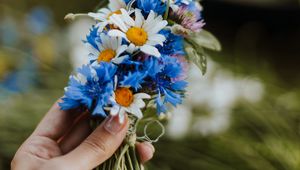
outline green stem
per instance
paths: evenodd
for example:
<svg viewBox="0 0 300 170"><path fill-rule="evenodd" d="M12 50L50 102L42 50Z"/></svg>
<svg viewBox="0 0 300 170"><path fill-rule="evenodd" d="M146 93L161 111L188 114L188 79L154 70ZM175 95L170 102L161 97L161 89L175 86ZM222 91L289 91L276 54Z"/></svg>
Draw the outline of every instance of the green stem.
<svg viewBox="0 0 300 170"><path fill-rule="evenodd" d="M132 161L130 156L130 152L129 149L126 153L126 156L130 169L134 169L133 166Z"/></svg>
<svg viewBox="0 0 300 170"><path fill-rule="evenodd" d="M121 169L124 170L125 170L125 166L126 166L124 158L126 157L122 156L121 165ZM126 150L126 152L127 152L127 151Z"/></svg>
<svg viewBox="0 0 300 170"><path fill-rule="evenodd" d="M134 170L140 170L140 164L138 159L136 155L136 153L135 146L131 146L130 149L130 155L133 161L134 165Z"/></svg>
<svg viewBox="0 0 300 170"><path fill-rule="evenodd" d="M122 159L124 156L124 155L127 151L129 147L129 145L125 144L125 145L121 150L121 152L117 160L115 165L114 170L118 170L119 167L121 163Z"/></svg>
<svg viewBox="0 0 300 170"><path fill-rule="evenodd" d="M174 24L175 26L176 22L172 20L168 19L167 22L168 20L169 25L173 26Z"/></svg>
<svg viewBox="0 0 300 170"><path fill-rule="evenodd" d="M111 170L113 161L113 156L112 159L111 157L108 165L108 169Z"/></svg>
<svg viewBox="0 0 300 170"><path fill-rule="evenodd" d="M164 16L165 21L167 18L168 18L170 6L170 0L168 0L167 4L167 8L165 13Z"/></svg>
<svg viewBox="0 0 300 170"><path fill-rule="evenodd" d="M104 163L98 166L95 170L101 170L99 169L103 170L106 170L106 162L104 162Z"/></svg>

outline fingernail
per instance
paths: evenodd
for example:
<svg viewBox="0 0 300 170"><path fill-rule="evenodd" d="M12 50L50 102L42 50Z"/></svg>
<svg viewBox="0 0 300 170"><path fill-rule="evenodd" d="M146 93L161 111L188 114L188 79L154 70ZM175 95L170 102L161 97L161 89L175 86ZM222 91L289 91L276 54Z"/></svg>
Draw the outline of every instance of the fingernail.
<svg viewBox="0 0 300 170"><path fill-rule="evenodd" d="M153 153L155 153L155 149L153 145L152 144L148 142L144 142L144 143L148 148L152 150Z"/></svg>
<svg viewBox="0 0 300 170"><path fill-rule="evenodd" d="M120 123L119 118L118 116L110 116L110 117L106 119L104 126L105 130L112 134L112 135L116 135L118 133L125 127L125 123Z"/></svg>

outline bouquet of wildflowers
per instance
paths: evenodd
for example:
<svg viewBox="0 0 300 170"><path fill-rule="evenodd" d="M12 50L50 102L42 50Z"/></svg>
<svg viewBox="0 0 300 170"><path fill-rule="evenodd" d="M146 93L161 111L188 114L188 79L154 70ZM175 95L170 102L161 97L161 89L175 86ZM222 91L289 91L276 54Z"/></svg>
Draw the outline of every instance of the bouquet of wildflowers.
<svg viewBox="0 0 300 170"><path fill-rule="evenodd" d="M103 1L96 13L80 14L67 14L66 19L73 19L82 16L87 16L95 19L95 24L84 42L89 51L88 57L90 62L77 69L78 73L70 78L69 85L65 90L65 95L61 104L61 109L66 110L77 108L83 108L89 111L93 119L93 127L101 123L99 117L118 116L121 124L127 112L131 123L127 137L124 143L111 159L98 169L142 169L135 152L134 144L137 140L135 132L139 120L143 119L143 110L152 107L156 108L157 115L165 115L171 107L182 103L188 83L186 81L189 62L194 62L205 74L207 65L204 49L220 50L220 45L213 35L202 29L205 24L201 14L202 8L198 1L192 0L110 0L107 2Z"/></svg>

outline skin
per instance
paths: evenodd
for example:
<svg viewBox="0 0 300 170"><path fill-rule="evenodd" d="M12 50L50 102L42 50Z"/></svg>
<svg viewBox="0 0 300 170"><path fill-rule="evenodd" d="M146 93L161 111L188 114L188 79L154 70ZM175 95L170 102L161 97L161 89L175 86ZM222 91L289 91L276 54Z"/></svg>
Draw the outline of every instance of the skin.
<svg viewBox="0 0 300 170"><path fill-rule="evenodd" d="M74 111L62 111L58 105L59 101L57 101L45 116L31 135L21 146L16 153L11 163L11 169L14 170L63 170L67 169L78 170L89 170L101 164L111 157L121 144L126 134L128 127L128 122L127 117L124 124L120 125L112 130L107 128L108 122L115 121L119 121L114 118L109 118L102 123L97 129L92 132L89 126L88 114L73 110ZM154 147L149 143L137 143L136 147L139 154L141 162L144 163L151 159L154 153Z"/></svg>

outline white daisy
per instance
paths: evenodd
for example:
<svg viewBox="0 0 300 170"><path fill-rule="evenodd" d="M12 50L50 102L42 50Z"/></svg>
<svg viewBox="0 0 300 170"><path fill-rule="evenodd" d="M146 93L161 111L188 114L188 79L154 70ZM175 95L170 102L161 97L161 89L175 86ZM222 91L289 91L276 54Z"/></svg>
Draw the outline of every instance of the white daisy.
<svg viewBox="0 0 300 170"><path fill-rule="evenodd" d="M96 41L97 48L88 43L86 43L88 48L89 54L89 60L92 61L96 60L95 61L93 64L97 64L101 62L112 62L116 64L119 64L123 62L123 60L128 56L120 56L122 53L126 51L127 47L127 45L122 45L122 38L116 37L111 37L103 33L101 34L100 35L100 40L101 42Z"/></svg>
<svg viewBox="0 0 300 170"><path fill-rule="evenodd" d="M100 9L97 13L88 13L89 16L93 18L98 22L96 26L97 27L99 27L99 32L102 32L105 27L110 24L111 24L110 20L110 16L111 16L114 14L121 14L120 8L126 8L126 2L125 4L124 0L109 0L108 8L104 8Z"/></svg>
<svg viewBox="0 0 300 170"><path fill-rule="evenodd" d="M117 88L114 93L112 99L111 97L111 102L114 103L112 108L109 108L111 116L115 116L119 115L120 122L123 123L125 119L125 113L129 113L135 116L140 119L143 117L143 113L142 113L141 109L145 107L146 105L143 99L149 99L152 97L151 96L145 93L141 93L133 94L133 93L129 88L123 87L119 87L121 88Z"/></svg>
<svg viewBox="0 0 300 170"><path fill-rule="evenodd" d="M139 9L135 9L135 14L134 19L130 16L129 12L124 9L121 9L122 15L115 15L115 14L110 17L110 21L119 28L117 29L113 29L108 32L108 35L116 37L121 37L128 41L130 44L128 48L127 52L132 53L135 51L140 50L145 53L156 57L160 57L161 55L157 48L154 46L158 45L163 45L163 43L166 39L164 35L157 33L167 26L168 22L164 20L162 16L157 16L152 10L146 20Z"/></svg>

